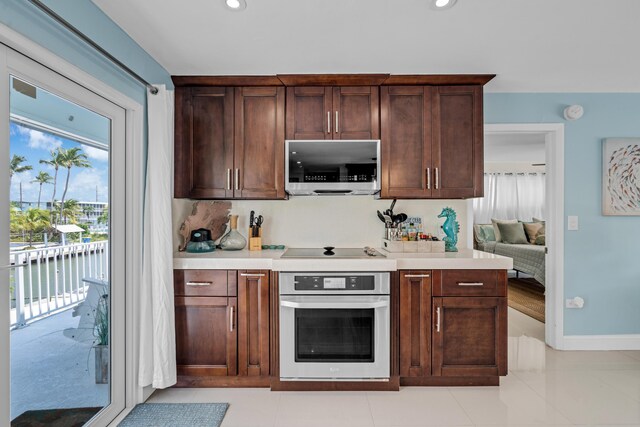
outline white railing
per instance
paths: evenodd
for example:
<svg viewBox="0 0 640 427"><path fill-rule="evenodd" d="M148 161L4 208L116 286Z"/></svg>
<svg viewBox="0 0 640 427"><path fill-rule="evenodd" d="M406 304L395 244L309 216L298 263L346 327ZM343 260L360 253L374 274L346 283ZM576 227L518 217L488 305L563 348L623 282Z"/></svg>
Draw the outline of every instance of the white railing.
<svg viewBox="0 0 640 427"><path fill-rule="evenodd" d="M108 241L71 244L20 251L10 252L11 276L11 327L21 327L34 320L74 306L86 298L88 287L82 279L93 279L108 281L109 277Z"/></svg>

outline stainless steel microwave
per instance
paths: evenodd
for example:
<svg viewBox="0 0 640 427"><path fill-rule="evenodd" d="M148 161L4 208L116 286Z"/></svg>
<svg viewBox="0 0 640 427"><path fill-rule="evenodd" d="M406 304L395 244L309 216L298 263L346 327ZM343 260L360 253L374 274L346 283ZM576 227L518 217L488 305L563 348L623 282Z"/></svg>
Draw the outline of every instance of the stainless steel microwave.
<svg viewBox="0 0 640 427"><path fill-rule="evenodd" d="M285 178L285 190L291 195L369 195L378 193L380 189L380 140L285 140L285 161L286 165Z"/></svg>

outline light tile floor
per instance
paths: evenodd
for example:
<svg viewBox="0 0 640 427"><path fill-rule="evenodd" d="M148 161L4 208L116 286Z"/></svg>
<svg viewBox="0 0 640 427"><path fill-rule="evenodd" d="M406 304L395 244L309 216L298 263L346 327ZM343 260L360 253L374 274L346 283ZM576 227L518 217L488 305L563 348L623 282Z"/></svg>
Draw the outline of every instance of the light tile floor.
<svg viewBox="0 0 640 427"><path fill-rule="evenodd" d="M227 427L296 426L348 427L461 426L563 426L567 425L598 426L618 425L640 426L640 351L582 352L561 352L542 346L540 342L522 336L543 339L545 325L509 308L510 347L510 352L516 360L510 360L509 375L502 378L500 387L467 387L450 388L406 387L397 392L272 392L267 389L169 389L156 392L151 398L150 402L229 402L230 406L222 426Z"/></svg>

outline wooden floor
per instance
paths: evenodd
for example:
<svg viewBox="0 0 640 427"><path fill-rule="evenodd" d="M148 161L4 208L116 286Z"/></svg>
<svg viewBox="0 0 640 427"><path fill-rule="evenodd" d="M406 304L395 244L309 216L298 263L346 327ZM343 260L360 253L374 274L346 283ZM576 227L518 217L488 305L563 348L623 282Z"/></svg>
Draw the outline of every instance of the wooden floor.
<svg viewBox="0 0 640 427"><path fill-rule="evenodd" d="M544 294L545 288L533 278L520 278L510 277L508 284L508 302L509 306L541 322L545 323L545 296Z"/></svg>

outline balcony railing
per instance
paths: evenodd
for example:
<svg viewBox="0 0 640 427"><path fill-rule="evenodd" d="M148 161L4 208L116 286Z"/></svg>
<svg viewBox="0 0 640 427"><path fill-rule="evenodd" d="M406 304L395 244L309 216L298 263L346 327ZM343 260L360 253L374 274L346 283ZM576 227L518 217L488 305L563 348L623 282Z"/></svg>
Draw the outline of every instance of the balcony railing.
<svg viewBox="0 0 640 427"><path fill-rule="evenodd" d="M10 278L11 306L11 328L21 327L34 320L69 308L84 300L87 296L88 286L82 279L109 280L108 240L96 242L72 244L12 252L10 254L11 273Z"/></svg>

